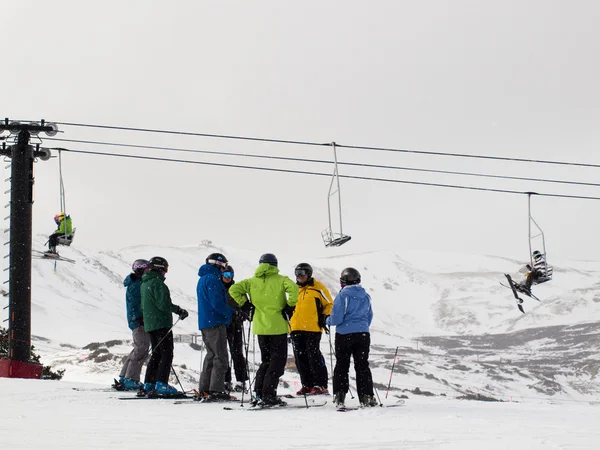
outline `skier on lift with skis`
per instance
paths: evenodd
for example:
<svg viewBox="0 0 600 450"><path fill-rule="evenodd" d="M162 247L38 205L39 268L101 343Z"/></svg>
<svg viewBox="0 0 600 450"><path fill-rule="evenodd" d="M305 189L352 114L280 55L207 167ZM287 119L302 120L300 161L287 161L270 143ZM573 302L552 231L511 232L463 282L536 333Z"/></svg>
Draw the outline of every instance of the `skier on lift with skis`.
<svg viewBox="0 0 600 450"><path fill-rule="evenodd" d="M50 235L48 241L49 251L47 252L57 254L56 247L59 241L59 237L65 236L67 240L72 239L72 221L69 215L65 215L65 212L61 212L55 216L54 220L58 228L54 233Z"/></svg>
<svg viewBox="0 0 600 450"><path fill-rule="evenodd" d="M531 288L533 284L539 284L549 280L551 276L552 269L547 266L545 255L537 250L532 253L533 269L529 263L519 271L526 273L525 279L519 283L515 283L515 287L520 291L527 295L531 296Z"/></svg>

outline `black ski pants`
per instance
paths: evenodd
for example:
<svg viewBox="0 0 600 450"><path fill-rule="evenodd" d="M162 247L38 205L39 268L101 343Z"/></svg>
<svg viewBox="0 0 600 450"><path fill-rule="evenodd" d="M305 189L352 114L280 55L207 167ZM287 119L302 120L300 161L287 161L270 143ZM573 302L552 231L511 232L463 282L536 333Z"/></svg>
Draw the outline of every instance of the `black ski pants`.
<svg viewBox="0 0 600 450"><path fill-rule="evenodd" d="M241 382L247 381L249 378L247 372L246 361L244 351L243 320L232 320L227 329L227 339L235 374L236 381ZM226 375L225 382L232 382L232 377L231 364L229 364Z"/></svg>
<svg viewBox="0 0 600 450"><path fill-rule="evenodd" d="M333 393L347 393L349 386L349 378L350 358L354 358L354 366L356 374L357 391L359 398L364 395L373 395L373 382L368 360L370 348L370 333L356 333L342 334L336 333L335 338L335 347L336 363L333 378Z"/></svg>
<svg viewBox="0 0 600 450"><path fill-rule="evenodd" d="M328 375L325 360L320 350L321 332L303 331L293 331L291 335L296 365L298 371L301 379L302 386L309 387L319 386L326 389L328 385Z"/></svg>
<svg viewBox="0 0 600 450"><path fill-rule="evenodd" d="M149 332L152 349L151 357L146 368L145 383L154 383L159 382L168 383L170 373L173 359L173 352L174 346L172 330L168 328L154 330Z"/></svg>
<svg viewBox="0 0 600 450"><path fill-rule="evenodd" d="M276 401L277 387L279 382L279 378L284 374L287 357L287 334L279 335L258 335L258 341L261 354L261 363L256 373L255 386L255 392L258 397L266 401Z"/></svg>

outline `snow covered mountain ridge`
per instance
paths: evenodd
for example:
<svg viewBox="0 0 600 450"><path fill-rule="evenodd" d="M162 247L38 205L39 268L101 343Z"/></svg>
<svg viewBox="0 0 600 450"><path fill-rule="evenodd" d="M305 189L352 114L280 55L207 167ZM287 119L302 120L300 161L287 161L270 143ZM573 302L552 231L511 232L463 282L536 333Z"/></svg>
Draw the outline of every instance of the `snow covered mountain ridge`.
<svg viewBox="0 0 600 450"><path fill-rule="evenodd" d="M293 278L294 265L304 261L313 264L316 278L327 285L334 296L339 288L338 278L342 269L351 265L361 272L363 285L372 296L375 319L372 326L374 381L381 383L388 379L395 348L400 347L394 378L396 388L422 386L434 391L477 392L498 395L513 392L518 394L595 396L595 390L589 383L598 369L592 360L600 352L593 322L600 320L600 262L548 262L554 265L554 280L534 289L543 302L526 301L524 315L517 310L511 291L500 285L504 273L516 273L523 262L490 256L445 254L427 251L396 253L389 251L320 258L301 257L278 254L280 272ZM136 259L162 255L169 261L170 269L166 280L175 303L190 311L190 317L173 328L176 335L191 336L197 334L196 297L197 270L209 253L219 251L228 257L238 280L252 276L260 254L250 251L216 246L206 243L184 247L137 246L115 251L90 252L77 246L59 249L64 256L75 259L77 264L58 263L55 274L52 261L34 259L32 278L32 331L35 345L44 360L67 370L66 380L107 382L116 374L119 358L86 359L102 345L82 350L88 344L131 339L125 318L123 278L130 272L130 263ZM186 380L193 383L199 362L198 353L186 344L177 344L174 363L185 366ZM117 355L127 353L128 347L124 344L105 351ZM544 370L531 365L538 357L546 362ZM34 248L41 248L46 237L34 237ZM329 345L323 338L323 349L329 362ZM563 381L553 379L559 373Z"/></svg>

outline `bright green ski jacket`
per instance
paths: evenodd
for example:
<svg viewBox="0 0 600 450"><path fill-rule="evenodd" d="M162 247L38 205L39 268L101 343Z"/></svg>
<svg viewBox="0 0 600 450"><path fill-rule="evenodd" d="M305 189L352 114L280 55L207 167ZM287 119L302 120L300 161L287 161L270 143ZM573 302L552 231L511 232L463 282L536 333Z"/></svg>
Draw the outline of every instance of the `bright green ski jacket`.
<svg viewBox="0 0 600 450"><path fill-rule="evenodd" d="M237 282L229 288L229 294L240 306L247 302L245 294L249 295L251 301L255 308L252 325L254 335L279 335L288 333L288 325L281 312L287 304L292 307L298 302L298 295L299 289L295 282L288 277L279 274L279 268L263 263L257 267L254 277Z"/></svg>
<svg viewBox="0 0 600 450"><path fill-rule="evenodd" d="M66 216L66 218L61 221L58 228L55 232L56 234L71 235L72 233L72 221L70 217L71 216Z"/></svg>

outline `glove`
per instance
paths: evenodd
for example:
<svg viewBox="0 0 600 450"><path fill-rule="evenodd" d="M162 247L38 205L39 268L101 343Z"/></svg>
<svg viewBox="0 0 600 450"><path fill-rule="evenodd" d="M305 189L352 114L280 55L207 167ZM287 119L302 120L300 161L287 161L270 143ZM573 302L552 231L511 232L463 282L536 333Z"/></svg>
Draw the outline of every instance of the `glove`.
<svg viewBox="0 0 600 450"><path fill-rule="evenodd" d="M178 307L178 309L176 312L176 313L179 317L180 320L185 320L189 315L190 314L186 311L188 310L183 309L180 307Z"/></svg>
<svg viewBox="0 0 600 450"><path fill-rule="evenodd" d="M319 314L318 319L318 326L321 328L325 328L326 326L326 321L329 316L324 314Z"/></svg>
<svg viewBox="0 0 600 450"><path fill-rule="evenodd" d="M282 315L286 321L289 321L294 313L295 307L292 307L288 305L287 305L283 308L282 313Z"/></svg>
<svg viewBox="0 0 600 450"><path fill-rule="evenodd" d="M252 322L253 316L255 309L254 305L249 301L246 301L240 308L241 312L245 317L248 321Z"/></svg>

